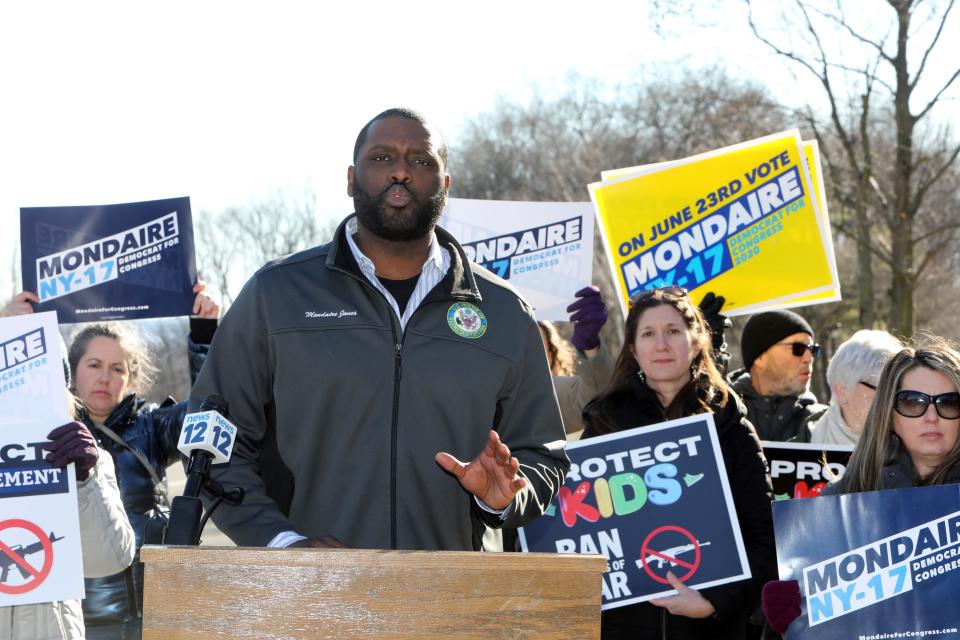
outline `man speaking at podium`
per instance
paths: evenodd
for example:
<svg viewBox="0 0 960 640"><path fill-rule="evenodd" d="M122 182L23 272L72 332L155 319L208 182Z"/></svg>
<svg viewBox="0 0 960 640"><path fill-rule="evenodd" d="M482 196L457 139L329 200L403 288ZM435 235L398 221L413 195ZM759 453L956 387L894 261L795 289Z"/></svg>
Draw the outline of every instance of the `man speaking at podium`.
<svg viewBox="0 0 960 640"><path fill-rule="evenodd" d="M240 506L220 505L213 517L218 527L241 546L338 546L390 549L477 550L486 527L518 527L541 515L561 486L569 464L563 449L564 431L537 324L529 306L508 284L469 261L455 239L436 225L448 193L447 149L438 131L416 112L393 108L374 117L359 133L346 181L356 212L342 222L331 242L266 264L251 278L223 320L190 398L192 411L211 393L223 394L239 432L232 461L214 469L213 477L229 487L244 487L247 495Z"/></svg>

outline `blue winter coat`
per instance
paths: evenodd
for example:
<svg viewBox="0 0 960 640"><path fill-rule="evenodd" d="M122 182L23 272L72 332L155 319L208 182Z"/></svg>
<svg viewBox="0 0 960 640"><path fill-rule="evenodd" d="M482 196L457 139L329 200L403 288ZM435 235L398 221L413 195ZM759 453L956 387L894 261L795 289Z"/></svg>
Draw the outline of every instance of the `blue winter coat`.
<svg viewBox="0 0 960 640"><path fill-rule="evenodd" d="M82 406L79 416L95 436L103 449L110 453L114 460L123 504L136 537L137 554L132 565L123 572L102 578L85 580L86 596L83 602L84 619L87 626L122 624L140 617L143 597L143 567L139 560L139 550L143 543L145 530L151 519L165 525L168 518L166 475L167 466L183 458L176 448L187 402L176 402L169 397L159 405L148 403L131 393L124 398L103 424L120 436L126 444L140 451L162 481L162 486L157 486L140 460L127 448L115 442L91 421ZM191 380L196 377L205 359L209 346L189 342Z"/></svg>

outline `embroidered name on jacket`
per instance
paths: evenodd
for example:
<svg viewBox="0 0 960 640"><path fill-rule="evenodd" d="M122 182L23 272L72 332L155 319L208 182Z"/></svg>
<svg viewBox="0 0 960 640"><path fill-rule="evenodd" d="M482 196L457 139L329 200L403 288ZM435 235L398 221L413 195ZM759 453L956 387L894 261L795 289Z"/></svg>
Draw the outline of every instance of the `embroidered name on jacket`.
<svg viewBox="0 0 960 640"><path fill-rule="evenodd" d="M356 310L350 311L340 309L339 311L323 311L319 312L313 311L305 311L305 318L339 318L351 316L357 316L358 314Z"/></svg>

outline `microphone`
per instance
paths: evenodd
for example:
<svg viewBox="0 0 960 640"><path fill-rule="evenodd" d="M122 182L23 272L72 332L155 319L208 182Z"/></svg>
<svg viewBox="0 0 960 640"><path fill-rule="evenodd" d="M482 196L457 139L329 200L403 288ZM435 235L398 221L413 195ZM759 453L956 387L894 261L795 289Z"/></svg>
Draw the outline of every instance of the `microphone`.
<svg viewBox="0 0 960 640"><path fill-rule="evenodd" d="M231 456L237 431L236 427L226 419L229 414L226 400L221 395L211 394L202 403L199 412L185 416L178 444L178 450L189 459L186 483L183 496L198 497L201 489L203 478L209 474L211 464L220 464L228 462Z"/></svg>
<svg viewBox="0 0 960 640"><path fill-rule="evenodd" d="M189 459L185 488L182 496L175 497L172 502L170 519L164 535L164 543L172 545L199 545L203 519L203 506L199 497L201 489L208 486L216 488L221 498L225 496L222 487L209 478L211 464L222 464L228 462L231 456L237 432L236 427L227 420L229 406L222 396L210 394L201 405L200 411L185 416L178 444L178 450ZM236 495L239 489L226 496L228 500L239 502L243 494Z"/></svg>

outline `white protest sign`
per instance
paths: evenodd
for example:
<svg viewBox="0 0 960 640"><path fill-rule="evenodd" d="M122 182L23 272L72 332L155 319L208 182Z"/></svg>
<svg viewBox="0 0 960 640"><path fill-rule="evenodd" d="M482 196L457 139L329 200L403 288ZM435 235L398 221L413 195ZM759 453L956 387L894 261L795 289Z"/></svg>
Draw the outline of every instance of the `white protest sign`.
<svg viewBox="0 0 960 640"><path fill-rule="evenodd" d="M82 598L84 591L76 483L73 464L57 470L43 460L45 453L41 447L52 429L68 421L68 404L56 314L49 312L0 319L0 606L19 605Z"/></svg>
<svg viewBox="0 0 960 640"><path fill-rule="evenodd" d="M460 242L469 258L510 283L534 306L537 318L543 320L569 320L566 307L575 301L574 293L592 282L594 211L591 203L559 203L473 200L453 198L449 200L439 224Z"/></svg>

